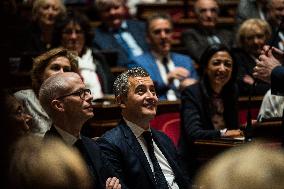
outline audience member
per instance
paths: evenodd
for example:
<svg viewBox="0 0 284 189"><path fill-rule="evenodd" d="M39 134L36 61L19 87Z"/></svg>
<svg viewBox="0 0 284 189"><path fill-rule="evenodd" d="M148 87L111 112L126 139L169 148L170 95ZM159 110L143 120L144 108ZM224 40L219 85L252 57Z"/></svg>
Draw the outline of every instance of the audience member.
<svg viewBox="0 0 284 189"><path fill-rule="evenodd" d="M65 14L66 10L66 8L63 3L62 0L36 0L33 2L32 13L32 21L29 32L26 38L27 39L26 44L27 45L24 50L29 53L32 53L36 55L36 56L40 54L45 52L51 48L52 36L53 29L55 21L56 18Z"/></svg>
<svg viewBox="0 0 284 189"><path fill-rule="evenodd" d="M44 139L57 138L69 146L73 146L78 149L86 163L93 180L94 188L100 189L109 188L120 189L119 179L115 177L107 161L102 158L102 153L99 147L94 140L81 135L80 131L84 123L93 116L92 100L93 98L90 89L87 89L80 76L77 73L71 72L69 73L60 73L50 76L41 86L39 94L39 100L45 110L52 120L53 124L49 131L46 132ZM109 186L110 183L112 187Z"/></svg>
<svg viewBox="0 0 284 189"><path fill-rule="evenodd" d="M69 12L65 18L56 21L54 28L53 43L54 46L62 46L77 53L78 53L78 65L80 73L83 78L87 88L89 88L96 99L101 98L106 94L112 93L112 89L113 77L109 67L104 57L100 54L92 49L92 43L93 35L91 31L91 27L88 19L85 15L74 12Z"/></svg>
<svg viewBox="0 0 284 189"><path fill-rule="evenodd" d="M77 151L68 147L58 140L51 140L43 143L40 137L32 136L21 139L15 146L13 155L11 159L11 165L9 170L10 174L10 184L9 188L19 188L26 189L35 188L48 189L52 188L61 189L92 189L90 176L87 170L87 167Z"/></svg>
<svg viewBox="0 0 284 189"><path fill-rule="evenodd" d="M182 33L182 41L185 46L187 50L189 55L195 60L197 64L200 64L200 58L203 52L208 46L213 44L220 43L224 44L230 47L232 45L233 39L232 33L230 31L223 29L217 27L219 8L219 6L216 0L197 0L194 4L194 10L198 20L198 24L196 28L189 29Z"/></svg>
<svg viewBox="0 0 284 189"><path fill-rule="evenodd" d="M31 132L38 135L43 136L46 131L50 128L52 122L40 104L38 98L38 94L40 87L44 80L45 80L52 75L61 72L78 72L77 61L76 56L69 51L65 49L61 48L56 48L48 51L35 58L33 61L33 67L31 73L32 85L32 89L28 89L19 91L15 93L16 98L24 103L25 111L29 113L33 118L31 128Z"/></svg>
<svg viewBox="0 0 284 189"><path fill-rule="evenodd" d="M154 84L147 72L140 67L136 67L128 70L117 77L114 84L114 91L117 102L121 108L123 118L119 125L106 133L97 140L107 159L109 159L114 169L118 171L121 179L126 185L129 188L143 189L148 188L162 189L167 188L188 188L188 183L179 164L178 157L173 142L164 134L150 127L149 122L156 115L157 103L158 99L156 95Z"/></svg>
<svg viewBox="0 0 284 189"><path fill-rule="evenodd" d="M282 117L284 108L284 97L282 96L278 96L271 94L271 90L268 90L263 99L262 102L259 112L258 117L258 121L262 121L265 119L278 118Z"/></svg>
<svg viewBox="0 0 284 189"><path fill-rule="evenodd" d="M255 79L253 77L253 69L256 64L256 60L259 56L263 47L267 43L271 36L271 31L269 26L267 22L263 20L257 19L248 19L242 23L237 32L236 38L237 44L237 48L233 48L233 53L235 58L235 62L238 66L238 78L237 78L240 96L255 95L264 95L271 86L265 82L259 81L255 83Z"/></svg>
<svg viewBox="0 0 284 189"><path fill-rule="evenodd" d="M0 119L1 126L0 139L0 147L1 151L0 156L1 160L0 165L1 171L0 175L3 181L0 186L4 188L8 188L8 171L10 163L11 155L11 147L22 137L29 133L29 125L31 120L31 116L25 113L24 112L22 104L9 92L7 90L1 89L0 92L0 110L1 114Z"/></svg>
<svg viewBox="0 0 284 189"><path fill-rule="evenodd" d="M126 0L96 0L95 2L96 8L101 18L102 24L97 27L95 31L95 36L93 42L95 47L102 50L109 50L116 51L118 55L117 64L119 66L127 67L128 62L135 56L141 55L145 51L149 48L145 40L146 31L145 33L145 24L139 21L131 19L126 19Z"/></svg>
<svg viewBox="0 0 284 189"><path fill-rule="evenodd" d="M196 179L196 188L209 189L229 189L238 189L242 188L251 189L266 189L268 188L279 189L283 188L284 184L284 179L283 181L284 173L284 155L282 151L276 149L270 148L262 144L256 143L250 144L239 147L233 148L218 156L213 160L211 161L201 170Z"/></svg>
<svg viewBox="0 0 284 189"><path fill-rule="evenodd" d="M131 67L142 66L149 74L155 85L159 99L162 100L166 99L169 100L177 100L180 96L180 90L184 89L185 87L195 83L198 78L197 73L194 67L192 60L187 56L176 53L171 52L171 48L173 28L173 24L170 17L167 15L159 14L155 14L150 17L147 22L147 40L151 49L151 51L145 53L139 56L134 58L132 62L128 65Z"/></svg>
<svg viewBox="0 0 284 189"><path fill-rule="evenodd" d="M271 39L270 45L274 46L282 50L284 50L284 24L280 24L284 16L284 0L267 0L267 20L269 23L272 30L272 36L276 36L276 40L272 41ZM280 29L278 33L276 33L279 27L280 27ZM271 38L274 39L274 38L275 37Z"/></svg>
<svg viewBox="0 0 284 189"><path fill-rule="evenodd" d="M242 24L245 20L253 18L257 18L259 19L266 20L266 6L267 0L240 0L238 4L237 12L236 17L238 25Z"/></svg>
<svg viewBox="0 0 284 189"><path fill-rule="evenodd" d="M217 43L216 45L210 46L205 50L201 58L201 64L205 68L202 68L203 74L199 82L186 88L182 93L181 100L181 134L178 146L180 151L181 157L191 176L193 176L199 165L195 161L195 156L192 144L195 141L199 139L214 139L223 137L228 138L241 137L243 132L238 129L238 122L237 101L236 86L235 82L237 67L228 48Z"/></svg>

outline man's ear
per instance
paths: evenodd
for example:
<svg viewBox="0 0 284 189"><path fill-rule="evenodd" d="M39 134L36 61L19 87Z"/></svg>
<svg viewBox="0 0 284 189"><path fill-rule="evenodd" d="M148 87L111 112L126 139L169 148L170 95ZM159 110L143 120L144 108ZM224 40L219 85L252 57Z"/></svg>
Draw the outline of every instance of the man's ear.
<svg viewBox="0 0 284 189"><path fill-rule="evenodd" d="M124 98L121 96L117 96L116 99L117 104L122 108L123 108L127 107L125 105L125 98Z"/></svg>
<svg viewBox="0 0 284 189"><path fill-rule="evenodd" d="M57 100L53 100L51 103L52 108L60 112L63 112L64 110L64 105L61 101Z"/></svg>

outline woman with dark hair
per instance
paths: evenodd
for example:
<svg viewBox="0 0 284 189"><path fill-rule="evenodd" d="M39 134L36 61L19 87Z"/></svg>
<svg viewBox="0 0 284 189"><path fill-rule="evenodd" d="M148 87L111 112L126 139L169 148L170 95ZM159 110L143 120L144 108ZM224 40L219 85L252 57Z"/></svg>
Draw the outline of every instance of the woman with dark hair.
<svg viewBox="0 0 284 189"><path fill-rule="evenodd" d="M210 46L206 49L201 57L201 68L202 76L199 82L186 88L182 93L181 100L182 100L181 111L181 134L179 144L179 149L184 160L187 164L189 161L189 156L193 156L193 151L189 151L189 149L194 150L190 147L196 139L214 139L222 137L226 137L230 138L242 136L242 132L238 129L237 104L237 94L235 81L236 77L237 66L234 62L230 51L227 47L217 43L216 45Z"/></svg>
<svg viewBox="0 0 284 189"><path fill-rule="evenodd" d="M87 88L91 89L92 94L93 94L95 99L102 98L106 94L112 93L112 88L113 78L108 65L103 56L97 52L92 49L92 45L93 35L89 21L86 16L77 12L69 12L66 17L63 18L56 21L55 26L53 37L53 47L61 46L68 49L76 52L79 56L78 65L80 73L83 78Z"/></svg>

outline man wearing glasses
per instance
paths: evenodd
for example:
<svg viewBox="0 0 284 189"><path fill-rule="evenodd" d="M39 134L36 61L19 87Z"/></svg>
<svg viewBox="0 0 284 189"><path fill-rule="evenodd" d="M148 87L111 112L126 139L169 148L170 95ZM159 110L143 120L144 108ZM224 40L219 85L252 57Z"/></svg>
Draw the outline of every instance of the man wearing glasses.
<svg viewBox="0 0 284 189"><path fill-rule="evenodd" d="M93 180L94 188L105 189L103 188L112 189L120 189L121 186L118 180L114 175L105 159L102 158L100 150L95 141L81 135L80 131L84 123L93 116L92 101L93 97L91 94L90 89L86 89L81 77L78 74L71 72L63 73L56 74L47 79L41 86L39 94L39 99L41 104L52 120L53 124L50 130L46 132L44 139L47 140L53 137L56 137L62 140L65 144L76 147L85 161L88 167Z"/></svg>

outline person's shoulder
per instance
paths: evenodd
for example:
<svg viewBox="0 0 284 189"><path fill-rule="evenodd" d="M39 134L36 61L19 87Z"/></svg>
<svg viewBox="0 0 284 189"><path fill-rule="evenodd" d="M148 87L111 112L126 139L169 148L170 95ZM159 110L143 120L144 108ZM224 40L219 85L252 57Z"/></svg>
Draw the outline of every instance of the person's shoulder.
<svg viewBox="0 0 284 189"><path fill-rule="evenodd" d="M122 129L123 125L124 124L120 123L114 128L113 128L110 130L104 133L98 140L99 142L101 139L105 139L109 141L110 143L111 141L114 142L123 137L123 134Z"/></svg>
<svg viewBox="0 0 284 189"><path fill-rule="evenodd" d="M181 94L182 95L182 99L183 98L190 96L196 96L196 97L200 96L201 91L200 88L200 83L199 81L197 82L196 83L189 86L184 89Z"/></svg>
<svg viewBox="0 0 284 189"><path fill-rule="evenodd" d="M35 90L29 89L24 89L26 90L21 90L14 93L14 96L19 100L24 100L33 99L37 99L36 95L34 91Z"/></svg>
<svg viewBox="0 0 284 189"><path fill-rule="evenodd" d="M183 34L181 35L189 35L196 34L198 31L198 29L194 28L189 28L191 29L187 29L181 33Z"/></svg>
<svg viewBox="0 0 284 189"><path fill-rule="evenodd" d="M140 26L145 27L145 22L140 20L134 19L127 19L126 22L128 25Z"/></svg>

